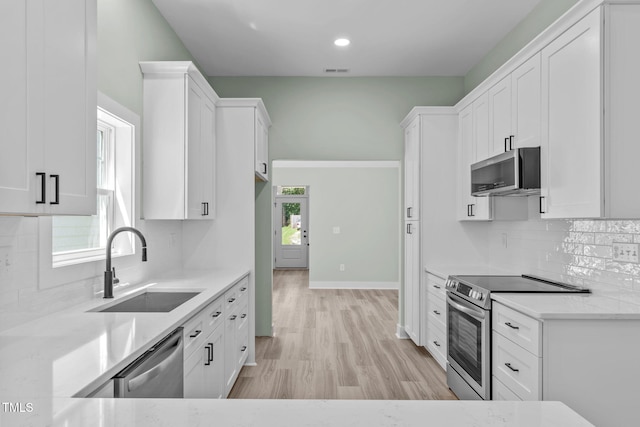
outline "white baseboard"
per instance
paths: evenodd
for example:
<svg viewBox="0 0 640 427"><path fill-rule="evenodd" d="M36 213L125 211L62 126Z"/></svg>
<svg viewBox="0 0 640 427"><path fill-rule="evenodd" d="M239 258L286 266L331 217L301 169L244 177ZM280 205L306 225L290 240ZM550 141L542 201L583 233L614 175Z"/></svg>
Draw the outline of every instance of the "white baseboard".
<svg viewBox="0 0 640 427"><path fill-rule="evenodd" d="M399 339L409 339L410 337L406 332L403 326L399 324L397 324L397 326L396 337Z"/></svg>
<svg viewBox="0 0 640 427"><path fill-rule="evenodd" d="M381 282L359 281L346 281L342 282L336 281L309 281L309 289L370 289L393 290L399 289L399 282Z"/></svg>

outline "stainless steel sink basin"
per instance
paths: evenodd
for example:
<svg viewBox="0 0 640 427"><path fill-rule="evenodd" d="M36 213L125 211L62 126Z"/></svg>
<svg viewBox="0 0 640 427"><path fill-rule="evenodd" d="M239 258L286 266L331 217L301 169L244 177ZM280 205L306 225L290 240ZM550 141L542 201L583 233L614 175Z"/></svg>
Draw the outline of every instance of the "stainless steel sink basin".
<svg viewBox="0 0 640 427"><path fill-rule="evenodd" d="M186 302L201 292L157 291L147 291L122 301L114 304L110 304L105 307L100 307L90 311L97 312L169 312Z"/></svg>

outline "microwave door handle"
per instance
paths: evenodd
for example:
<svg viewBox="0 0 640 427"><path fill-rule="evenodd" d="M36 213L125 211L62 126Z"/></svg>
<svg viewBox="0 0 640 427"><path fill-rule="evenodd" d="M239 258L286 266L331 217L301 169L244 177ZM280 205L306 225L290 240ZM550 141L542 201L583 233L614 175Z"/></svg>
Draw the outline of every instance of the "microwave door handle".
<svg viewBox="0 0 640 427"><path fill-rule="evenodd" d="M460 311L480 321L484 321L485 317L484 311L481 312L467 307L459 303L454 301L450 294L448 297L448 302L451 306Z"/></svg>

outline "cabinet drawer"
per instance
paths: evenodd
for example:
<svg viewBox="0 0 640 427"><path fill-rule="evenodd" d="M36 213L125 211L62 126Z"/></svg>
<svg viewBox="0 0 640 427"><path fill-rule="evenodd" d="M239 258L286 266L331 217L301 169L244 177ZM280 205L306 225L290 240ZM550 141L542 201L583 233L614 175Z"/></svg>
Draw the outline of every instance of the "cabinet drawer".
<svg viewBox="0 0 640 427"><path fill-rule="evenodd" d="M542 359L524 349L518 345L499 334L493 333L492 356L492 365L493 375L523 400L540 400L541 396L541 371Z"/></svg>
<svg viewBox="0 0 640 427"><path fill-rule="evenodd" d="M205 339L208 334L206 324L207 322L204 309L188 321L183 325L184 355L185 360L193 353L196 348L200 348L203 344Z"/></svg>
<svg viewBox="0 0 640 427"><path fill-rule="evenodd" d="M438 323L439 328L446 331L446 301L436 298L431 295L429 295L426 306L428 323L430 324L433 322Z"/></svg>
<svg viewBox="0 0 640 427"><path fill-rule="evenodd" d="M492 400L503 401L521 401L522 399L516 394L512 391L494 376L492 378Z"/></svg>
<svg viewBox="0 0 640 427"><path fill-rule="evenodd" d="M224 298L218 298L203 310L203 315L206 320L205 323L207 330L207 334L214 330L217 326L223 322L224 316Z"/></svg>
<svg viewBox="0 0 640 427"><path fill-rule="evenodd" d="M248 301L241 301L241 305L242 304L239 308L237 312L238 317L237 320L237 326L238 330L248 327L248 322L249 318L248 314Z"/></svg>
<svg viewBox="0 0 640 427"><path fill-rule="evenodd" d="M237 287L237 291L239 300L244 298L248 298L249 282L247 277L245 277L239 282L235 286Z"/></svg>
<svg viewBox="0 0 640 427"><path fill-rule="evenodd" d="M439 277L429 273L426 273L426 278L427 292L431 295L433 295L445 301L446 295L445 281Z"/></svg>
<svg viewBox="0 0 640 427"><path fill-rule="evenodd" d="M541 356L540 341L540 322L532 318L501 304L494 302L492 313L492 329L537 356Z"/></svg>
<svg viewBox="0 0 640 427"><path fill-rule="evenodd" d="M236 285L224 293L225 314L233 310L237 303L239 296L238 291L239 289L237 285Z"/></svg>
<svg viewBox="0 0 640 427"><path fill-rule="evenodd" d="M237 347L238 362L238 372L244 364L247 358L249 352L248 345L248 328L244 328L239 331L238 339L236 343Z"/></svg>
<svg viewBox="0 0 640 427"><path fill-rule="evenodd" d="M426 348L441 366L442 368L446 370L447 351L447 339L446 334L444 331L430 325L427 328L426 339L427 337Z"/></svg>

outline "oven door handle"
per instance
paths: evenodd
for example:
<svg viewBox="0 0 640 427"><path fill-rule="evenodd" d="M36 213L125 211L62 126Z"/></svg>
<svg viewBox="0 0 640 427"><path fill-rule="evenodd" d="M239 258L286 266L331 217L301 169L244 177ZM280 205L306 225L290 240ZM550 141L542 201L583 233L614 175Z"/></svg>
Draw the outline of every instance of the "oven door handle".
<svg viewBox="0 0 640 427"><path fill-rule="evenodd" d="M447 301L451 306L460 311L480 321L484 321L485 317L485 313L484 310L480 311L471 308L461 304L461 303L457 302L458 298L451 295L452 294L447 294ZM459 300L462 301L464 300Z"/></svg>

